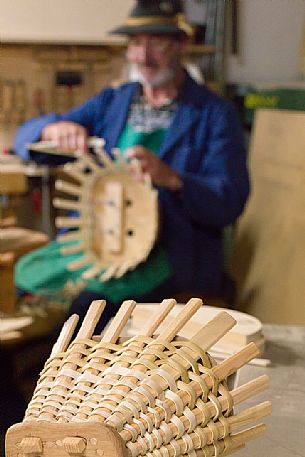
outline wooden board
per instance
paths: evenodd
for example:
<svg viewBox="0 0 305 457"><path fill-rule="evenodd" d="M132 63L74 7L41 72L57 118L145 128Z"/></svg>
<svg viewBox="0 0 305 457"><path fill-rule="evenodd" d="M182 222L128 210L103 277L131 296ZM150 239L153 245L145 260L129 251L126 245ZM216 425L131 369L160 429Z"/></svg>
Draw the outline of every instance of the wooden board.
<svg viewBox="0 0 305 457"><path fill-rule="evenodd" d="M27 191L27 178L23 171L22 171L17 167L11 165L7 166L2 164L0 174L0 193L9 194L22 193Z"/></svg>
<svg viewBox="0 0 305 457"><path fill-rule="evenodd" d="M256 316L264 322L294 324L305 324L305 310L304 306L305 288L305 144L305 113L273 110L262 110L257 112L250 148L250 165L252 192L246 209L239 222L233 258L233 272L237 280L238 288L237 307Z"/></svg>
<svg viewBox="0 0 305 457"><path fill-rule="evenodd" d="M0 229L0 253L9 251L13 251L17 258L18 257L32 250L44 245L49 241L49 237L43 233L27 229L15 227L11 227Z"/></svg>
<svg viewBox="0 0 305 457"><path fill-rule="evenodd" d="M16 336L16 331L18 336L20 335L19 330L23 329L23 328L28 326L33 322L33 318L30 316L11 317L7 317L7 318L2 316L1 318L0 316L0 342L6 341L11 339Z"/></svg>
<svg viewBox="0 0 305 457"><path fill-rule="evenodd" d="M252 316L233 310L226 309L224 310L233 316L238 323L213 346L213 351L223 354L233 354L241 348L251 342L253 342L263 347L264 339L262 332L262 325L260 321ZM190 320L186 324L183 329L179 332L179 335L186 338L190 338L207 322L225 309L207 306L202 306ZM139 304L133 314L130 325L127 330L129 336L133 336L141 333L141 330L149 320L151 315L155 312L156 304L148 303L146 304ZM167 319L158 327L158 332L162 332L163 327L176 317L185 305L177 304L171 312Z"/></svg>
<svg viewBox="0 0 305 457"><path fill-rule="evenodd" d="M48 422L29 422L15 425L8 430L6 438L6 453L7 457L29 456L37 455L44 456L64 457L85 455L87 457L127 457L127 451L119 435L109 427L96 423L84 423L80 422L72 424L56 424Z"/></svg>
<svg viewBox="0 0 305 457"><path fill-rule="evenodd" d="M16 296L14 280L14 268L15 256L13 252L7 252L0 255L0 311L7 312L11 312L15 309Z"/></svg>
<svg viewBox="0 0 305 457"><path fill-rule="evenodd" d="M14 273L15 263L19 257L35 249L48 243L49 237L43 233L21 228L13 227L0 229L0 311L11 313L15 310L16 296L14 278Z"/></svg>

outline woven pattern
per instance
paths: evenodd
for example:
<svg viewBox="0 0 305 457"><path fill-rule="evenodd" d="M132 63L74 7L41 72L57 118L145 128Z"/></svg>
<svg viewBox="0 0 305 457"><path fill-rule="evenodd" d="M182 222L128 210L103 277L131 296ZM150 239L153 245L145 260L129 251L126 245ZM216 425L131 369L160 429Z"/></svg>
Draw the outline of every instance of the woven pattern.
<svg viewBox="0 0 305 457"><path fill-rule="evenodd" d="M118 335L136 305L133 301L124 302L112 324L99 342L90 337L101 311L96 312L97 302L93 303L76 339L67 346L67 328L63 330L41 375L25 416L24 422L46 421L59 423L100 422L118 432L126 448L129 457L222 456L237 450L250 438L261 433L263 424L235 433L238 428L270 413L270 403L266 402L235 415L233 407L266 387L266 379L260 378L229 392L225 379L230 374L258 354L255 345L251 344L238 354L217 365L206 351L233 326L232 319L225 311L205 325L191 340L182 340L176 334L201 305L200 299L192 299L177 318L161 335L154 336L159 324L174 305L175 300L166 300L161 304L147 329L139 336L131 338L124 342L118 342ZM85 328L89 321L91 326L90 330Z"/></svg>

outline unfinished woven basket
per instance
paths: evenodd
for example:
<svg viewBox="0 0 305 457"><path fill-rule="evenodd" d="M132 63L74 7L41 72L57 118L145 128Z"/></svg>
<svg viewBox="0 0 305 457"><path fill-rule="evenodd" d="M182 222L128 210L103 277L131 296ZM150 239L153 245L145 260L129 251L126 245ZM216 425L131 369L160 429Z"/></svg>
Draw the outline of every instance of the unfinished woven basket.
<svg viewBox="0 0 305 457"><path fill-rule="evenodd" d="M7 457L15 457L26 454L62 457L70 455L117 457L152 457L199 456L207 457L228 455L242 448L248 440L258 436L266 429L264 424L255 425L251 423L270 413L271 402L265 402L235 414L234 407L266 388L268 384L268 376L262 376L242 386L229 391L225 379L257 355L259 350L252 342L238 353L217 365L206 352L235 325L234 319L224 310L206 324L189 340L179 338L178 333L202 304L202 300L193 298L189 301L177 317L158 336L158 327L177 303L172 299L164 300L156 309L155 314L141 335L122 341L119 337L137 303L126 300L101 338L91 337L105 305L104 301L93 302L75 339L70 343L78 318L73 315L64 325L62 331L42 372L22 423L15 425L8 430L6 440ZM250 428L242 429L250 423Z"/></svg>
<svg viewBox="0 0 305 457"><path fill-rule="evenodd" d="M88 279L99 276L102 282L114 277L118 278L128 271L133 269L140 263L145 261L154 246L158 232L159 219L157 191L153 188L149 176L144 176L144 181L136 181L131 174L129 165L119 150L113 150L117 160L112 160L103 148L104 142L103 138L90 138L88 145L93 148L95 155L71 153L60 153L51 142L39 142L28 146L32 151L71 156L78 160L67 164L62 168L70 180L57 180L54 187L68 198L55 198L53 202L55 208L66 210L73 210L78 212L78 218L74 215L55 218L57 228L75 229L57 239L63 242L72 241L76 242L71 246L63 247L61 251L63 255L67 254L82 253L83 257L70 263L67 268L72 271L84 269L83 278ZM139 166L135 158L135 163Z"/></svg>

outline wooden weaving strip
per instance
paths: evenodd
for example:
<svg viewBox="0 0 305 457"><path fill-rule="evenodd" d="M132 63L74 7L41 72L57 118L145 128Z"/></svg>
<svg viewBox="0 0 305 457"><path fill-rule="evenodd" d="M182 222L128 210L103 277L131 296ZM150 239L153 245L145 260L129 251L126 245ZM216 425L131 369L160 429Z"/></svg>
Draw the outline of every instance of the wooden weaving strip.
<svg viewBox="0 0 305 457"><path fill-rule="evenodd" d="M49 393L49 389L52 387L58 373L58 372L62 366L65 356L65 352L69 344L76 327L78 320L78 316L73 315L65 322L56 343L53 347L50 357L47 361L44 368L41 373L40 377L32 398L25 413L25 420L34 420L39 416L41 409L47 398Z"/></svg>
<svg viewBox="0 0 305 457"><path fill-rule="evenodd" d="M146 388L157 398L159 394L159 390L154 389L154 394L152 391L152 382L156 385L161 386L161 391L165 391L168 387L168 380L171 378L164 379L164 372L170 374L172 378L171 383L174 387L176 381L180 378L183 369L187 373L187 371L191 365L186 359L184 355L189 353L189 349L186 344L183 354L183 357L179 357L179 349L162 364L153 373L159 373L159 377L157 374L152 375L149 380L150 386ZM227 320L224 319L224 315L222 312L218 319L217 316L199 331L201 340L204 340L204 331L205 327L208 336L213 335L211 339L208 337L204 344L202 349L200 348L191 340L192 357L199 359L203 357L206 362L206 357L204 351L219 338L223 335L224 327L228 329L234 324L234 320L228 315ZM122 409L122 403L115 412L107 419L107 423L115 425L116 429L120 431L125 420L126 423L125 408L123 415L120 409ZM212 381L212 389L217 380L212 371L210 374ZM199 340L198 332L193 339L198 342ZM170 362L172 359L176 364L176 369ZM124 400L124 404L128 403L128 395ZM197 397L202 395L202 391L196 393ZM215 328L218 324L220 328L217 333L216 328ZM163 364L163 377L161 371L161 369ZM185 381L189 381L188 374ZM143 389L144 382L140 383ZM193 351L195 347L197 351ZM172 388L177 390L175 387Z"/></svg>
<svg viewBox="0 0 305 457"><path fill-rule="evenodd" d="M74 341L68 350L68 354L64 362L57 375L56 380L51 388L38 417L38 420L43 420L56 421L58 412L62 406L74 382L78 375L78 370L80 366L84 365L84 355L88 354L87 348L93 346L91 338L96 325L105 307L106 302L102 300L97 300L92 303L85 317L81 327Z"/></svg>
<svg viewBox="0 0 305 457"><path fill-rule="evenodd" d="M202 303L201 299L191 299L186 305L182 312L178 315L176 320L171 323L155 340L151 345L151 348L155 348L163 352L167 343L171 341L194 313L198 310ZM110 389L109 395L104 397L103 401L90 417L89 420L97 420L97 417L103 418L103 415L99 416L101 413L106 415L112 412L112 411L121 401L130 390L129 386L124 383L125 377L121 377L120 381L121 394L113 394ZM145 363L155 361L157 357L151 353L146 355L144 350L143 354L132 367L131 370L130 375L126 377L128 382L138 382L134 376L132 372L137 371L144 374L148 369Z"/></svg>
<svg viewBox="0 0 305 457"><path fill-rule="evenodd" d="M230 392L234 406L237 405L255 395L256 395L266 388L268 384L268 379L265 375L260 377ZM192 412L196 419L196 426L205 427L212 418L216 416L217 412L214 404L209 400L206 404L199 398L193 411ZM182 415L176 420L177 416L173 415L169 425L173 438L177 438L184 433L188 426L188 419ZM135 422L127 427L124 426L123 430L120 434L125 443L131 440L135 441L136 437L141 434L141 430ZM146 422L151 424L149 431L150 434L154 428L153 421L149 418L149 414L145 414L141 413L140 421L145 424ZM223 412L227 410L227 396L222 394L219 400ZM270 413L271 404L268 402L263 404L263 415ZM235 422L234 415L231 423L233 428L238 421ZM252 421L260 417L250 414ZM243 411L239 417L242 417ZM255 410L256 413L259 410ZM145 436L147 439L147 434Z"/></svg>
<svg viewBox="0 0 305 457"><path fill-rule="evenodd" d="M89 359L82 371L85 375L75 381L74 385L57 415L57 419L60 421L69 421L78 414L78 418L82 419L82 411L80 413L81 403L86 394L90 393L93 384L95 384L103 371L107 366L106 362L107 358L107 345L114 343L118 340L120 334L136 305L136 301L130 300L122 303L120 308L109 327L105 333L100 343L94 347L94 352ZM97 353L101 348L102 346L105 358L97 358ZM118 346L114 346L114 351L118 350Z"/></svg>
<svg viewBox="0 0 305 457"><path fill-rule="evenodd" d="M89 401L81 406L78 413L75 417L75 420L82 420L94 414L94 405L99 406L100 400L104 397L105 393L110 391L112 386L116 383L120 376L121 375L115 375L112 368L112 374L104 376L101 376L99 385L92 389ZM111 362L111 366L126 368L136 359L141 352L145 344L145 339L141 340L133 338L124 347L117 358ZM153 316L152 321L144 333L144 336L150 341L152 335L156 330L160 324L174 306L177 301L170 299L172 300L164 300L158 308L156 314ZM88 403L88 402L90 402L90 407Z"/></svg>

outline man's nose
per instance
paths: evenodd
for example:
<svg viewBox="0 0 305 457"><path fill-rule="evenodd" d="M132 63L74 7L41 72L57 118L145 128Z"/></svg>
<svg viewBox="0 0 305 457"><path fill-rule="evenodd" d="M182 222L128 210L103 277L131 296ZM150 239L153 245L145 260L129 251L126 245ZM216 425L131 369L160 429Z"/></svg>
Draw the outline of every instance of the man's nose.
<svg viewBox="0 0 305 457"><path fill-rule="evenodd" d="M147 44L143 44L138 48L138 52L137 56L139 60L141 63L145 63L148 61L150 61L150 52L149 45Z"/></svg>

